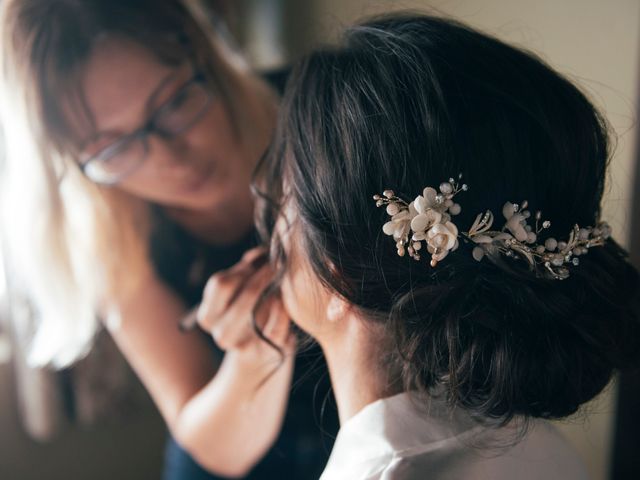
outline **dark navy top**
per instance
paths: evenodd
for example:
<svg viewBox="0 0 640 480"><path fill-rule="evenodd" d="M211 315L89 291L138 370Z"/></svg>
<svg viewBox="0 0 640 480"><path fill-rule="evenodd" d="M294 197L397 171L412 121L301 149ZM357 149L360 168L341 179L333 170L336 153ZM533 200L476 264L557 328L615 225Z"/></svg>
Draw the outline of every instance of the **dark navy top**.
<svg viewBox="0 0 640 480"><path fill-rule="evenodd" d="M282 430L272 449L246 478L253 480L281 479L304 480L318 479L327 461L338 427L337 411L330 390L330 385L326 365L318 346L307 349L297 355L291 392ZM238 262L245 251L257 245L258 237L254 231L249 232L241 241L229 246L210 246L194 238L181 227L167 218L159 207L154 210L154 226L150 249L152 261L159 276L191 307L201 300L203 288L209 276L217 271L228 268ZM208 473L196 464L194 460L170 437L165 453L164 480L209 480L223 478ZM283 91L287 72L282 71L264 76L279 93ZM181 334L176 327L176 336ZM211 341L212 349L216 346Z"/></svg>

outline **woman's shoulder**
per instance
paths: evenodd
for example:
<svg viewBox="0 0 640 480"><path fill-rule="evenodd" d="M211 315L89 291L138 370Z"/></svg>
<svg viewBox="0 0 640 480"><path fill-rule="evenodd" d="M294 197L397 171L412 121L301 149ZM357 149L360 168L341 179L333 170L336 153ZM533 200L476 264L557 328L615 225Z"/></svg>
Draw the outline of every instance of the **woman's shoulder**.
<svg viewBox="0 0 640 480"><path fill-rule="evenodd" d="M514 445L505 453L502 461L506 474L513 472L521 480L545 478L545 480L588 480L589 476L584 463L579 454L559 430L549 422L545 420L532 420L523 438Z"/></svg>
<svg viewBox="0 0 640 480"><path fill-rule="evenodd" d="M429 478L436 480L451 480L465 478L472 478L476 480L540 480L586 480L590 478L582 459L560 432L547 421L532 421L526 432L521 437L518 428L488 429L476 429L475 435L460 441L446 441L436 447L417 452L400 452L391 460L379 478L399 480L416 480L425 478L425 472L429 472Z"/></svg>
<svg viewBox="0 0 640 480"><path fill-rule="evenodd" d="M557 429L546 421L532 420L525 430L518 420L500 428L478 423L460 409L449 410L443 402L432 400L426 409L416 403L411 396L405 393L377 401L369 405L343 425L322 480L386 479L403 480L424 480L426 473L431 480L454 480L470 478L477 480L531 480L543 478L547 480L585 480L589 478L581 459Z"/></svg>

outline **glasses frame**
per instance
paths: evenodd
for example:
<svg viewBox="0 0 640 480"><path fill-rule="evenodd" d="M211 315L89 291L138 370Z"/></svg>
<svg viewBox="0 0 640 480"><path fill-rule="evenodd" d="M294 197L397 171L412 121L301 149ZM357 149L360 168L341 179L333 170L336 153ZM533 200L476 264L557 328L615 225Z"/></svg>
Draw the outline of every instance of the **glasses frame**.
<svg viewBox="0 0 640 480"><path fill-rule="evenodd" d="M207 79L202 71L196 69L191 78L184 83L175 93L152 113L141 127L128 134L122 136L84 161L80 166L83 174L93 182L106 185L113 185L118 183L138 169L144 162L148 156L148 136L155 134L164 139L170 139L185 132L197 123L207 111L213 100L213 93L208 85ZM177 98L194 85L201 85L206 94L206 98L198 113L187 124L176 130L167 131L157 125L157 121L171 106ZM101 181L91 177L88 170L92 164L107 162L124 146L135 141L141 141L145 149L139 161L112 180L106 181Z"/></svg>

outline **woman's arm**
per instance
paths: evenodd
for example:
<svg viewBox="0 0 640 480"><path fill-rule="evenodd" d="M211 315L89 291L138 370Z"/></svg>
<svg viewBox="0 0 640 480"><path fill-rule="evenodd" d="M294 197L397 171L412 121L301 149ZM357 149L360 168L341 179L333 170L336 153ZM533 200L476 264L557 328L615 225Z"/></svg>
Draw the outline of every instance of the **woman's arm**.
<svg viewBox="0 0 640 480"><path fill-rule="evenodd" d="M244 476L263 456L277 437L284 415L293 365L292 355L288 355L284 362L263 385L265 378L279 363L280 359L265 342L259 339L252 330L250 312L269 275L264 271L259 275L253 275L245 257L239 266L215 276L204 302L207 311L204 316L211 326L220 318L214 333L221 347L228 350L222 361L216 359L202 335L196 332L180 333L177 325L186 308L173 292L151 273L129 297L117 301L121 319L118 327L110 329L115 340L150 393L176 440L205 468L223 476ZM278 303L272 303L263 320L271 339L284 346L288 337L288 321ZM227 306L231 291L240 293Z"/></svg>

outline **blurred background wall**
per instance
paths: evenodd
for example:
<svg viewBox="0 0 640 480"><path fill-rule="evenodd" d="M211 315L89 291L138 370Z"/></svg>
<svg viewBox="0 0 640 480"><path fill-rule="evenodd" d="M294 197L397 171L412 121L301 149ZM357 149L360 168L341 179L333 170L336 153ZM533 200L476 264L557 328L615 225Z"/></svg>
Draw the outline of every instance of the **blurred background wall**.
<svg viewBox="0 0 640 480"><path fill-rule="evenodd" d="M273 68L287 64L315 45L336 40L342 27L363 16L399 9L415 9L451 16L539 54L557 69L581 85L595 103L603 109L618 135L618 144L612 163L603 216L613 225L616 238L632 250L640 247L630 243L631 204L640 202L632 184L635 166L638 93L640 4L637 0L536 0L414 0L410 1L376 0L211 0L229 20L230 28L251 61L259 69ZM8 480L53 479L159 479L165 430L157 413L145 393L137 394L138 402L123 415L88 426L66 425L51 440L44 442L35 441L26 434L19 420L14 378L0 329L0 477ZM594 480L606 480L609 476L616 395L617 391L615 385L586 408L583 414L560 425L586 461Z"/></svg>

